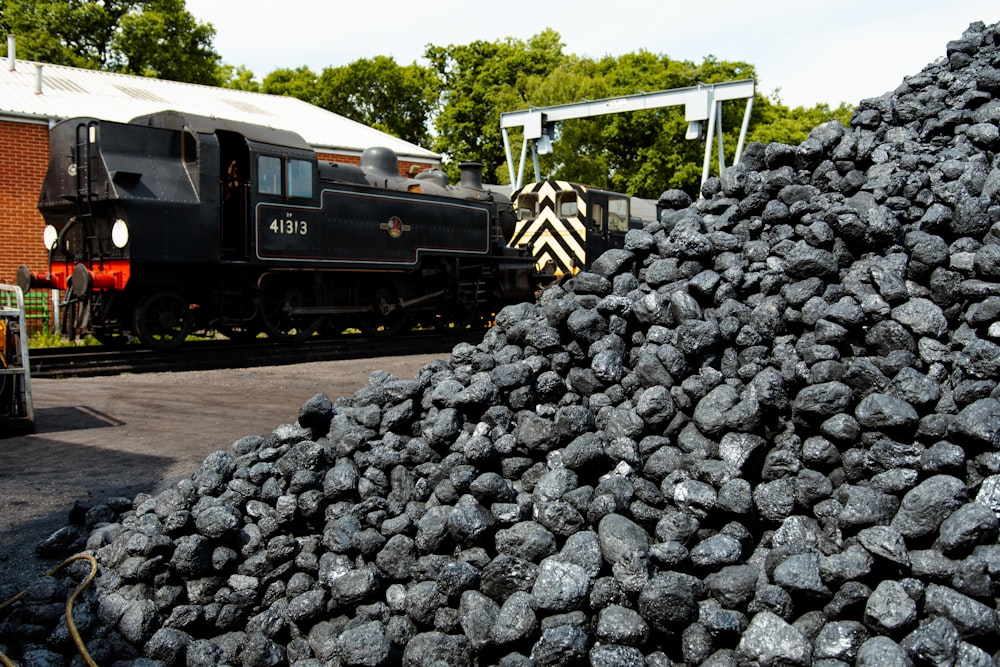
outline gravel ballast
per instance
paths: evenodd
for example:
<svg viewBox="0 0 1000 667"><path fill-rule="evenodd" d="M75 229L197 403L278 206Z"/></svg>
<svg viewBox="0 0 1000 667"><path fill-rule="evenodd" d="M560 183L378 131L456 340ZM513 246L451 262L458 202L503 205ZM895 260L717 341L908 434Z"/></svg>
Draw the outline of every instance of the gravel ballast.
<svg viewBox="0 0 1000 667"><path fill-rule="evenodd" d="M627 234L625 247L602 254L591 269L543 292L538 303L506 307L479 345L463 344L407 380L379 371L349 399L315 396L267 438L248 436L209 456L194 474L164 492L78 507L72 523L38 547L46 555L91 551L100 563L100 575L75 604L76 622L97 664L268 667L494 665L997 665L1000 556L1000 26L976 23L947 46L945 56L882 97L861 101L848 129L836 121L819 126L799 146L750 144L740 164L707 181L698 202L675 190L663 193L658 221ZM0 649L23 665L79 665L61 610L77 579L42 580L0 620Z"/></svg>

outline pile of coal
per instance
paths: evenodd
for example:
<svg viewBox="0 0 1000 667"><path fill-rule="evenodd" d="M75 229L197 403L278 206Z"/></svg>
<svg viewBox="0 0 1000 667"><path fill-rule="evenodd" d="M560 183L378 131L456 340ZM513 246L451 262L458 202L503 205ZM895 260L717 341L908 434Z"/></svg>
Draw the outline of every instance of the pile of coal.
<svg viewBox="0 0 1000 667"><path fill-rule="evenodd" d="M505 308L479 345L464 344L407 380L378 372L352 397L333 402L319 394L269 437L247 437L210 456L190 478L159 494L87 508L83 527L54 534L48 548L91 550L100 561L100 576L76 604L76 623L98 664L269 667L495 665L997 665L1000 568L1000 27L976 23L947 47L947 55L884 96L861 102L850 125L822 124L801 145L750 145L739 165L708 181L697 203L678 191L663 193L659 220L629 233L624 244L534 303ZM33 587L0 624L3 648L24 665L78 665L61 607L74 581L61 579Z"/></svg>

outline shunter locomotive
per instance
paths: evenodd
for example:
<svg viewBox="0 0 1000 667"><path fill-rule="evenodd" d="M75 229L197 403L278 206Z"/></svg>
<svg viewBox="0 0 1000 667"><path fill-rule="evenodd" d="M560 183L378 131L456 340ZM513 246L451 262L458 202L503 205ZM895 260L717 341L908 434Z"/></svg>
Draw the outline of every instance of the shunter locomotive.
<svg viewBox="0 0 1000 667"><path fill-rule="evenodd" d="M397 154L386 148L367 148L359 166L323 162L298 134L272 128L164 110L123 123L81 117L62 121L50 130L50 160L38 206L45 221L44 242L50 258L47 273L20 267L17 280L22 289L45 287L65 290L64 326L75 334L89 333L105 344L137 339L151 347L168 348L180 344L192 332L214 330L232 337L255 336L261 331L280 340L299 341L320 330L340 331L354 327L374 335L389 335L415 323L429 326L483 321L504 305L534 298L536 258L509 245L516 221L509 196L483 188L480 164L463 162L461 182L451 186L441 170L427 170L410 179L399 174Z"/></svg>
<svg viewBox="0 0 1000 667"><path fill-rule="evenodd" d="M517 212L517 220L511 244L524 249L536 259L536 270L538 282L562 278L590 268L592 262L607 249L623 247L626 233L632 228L642 228L642 220L631 215L631 199L627 195L584 185L558 180L545 180L526 185L512 195Z"/></svg>

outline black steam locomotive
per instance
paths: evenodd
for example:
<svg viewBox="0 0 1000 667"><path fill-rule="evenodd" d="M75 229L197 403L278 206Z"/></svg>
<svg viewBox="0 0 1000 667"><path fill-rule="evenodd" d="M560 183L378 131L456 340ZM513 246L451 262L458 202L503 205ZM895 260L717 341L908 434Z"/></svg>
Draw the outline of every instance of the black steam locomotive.
<svg viewBox="0 0 1000 667"><path fill-rule="evenodd" d="M399 175L397 155L386 147L365 150L359 166L323 162L298 134L255 125L166 111L120 123L81 117L62 121L50 130L50 160L38 207L46 222L44 238L50 261L47 274L19 268L19 286L65 289L64 326L73 334L89 333L106 344L136 339L153 347L170 348L198 331L217 331L233 338L261 333L287 341L303 340L319 330L341 331L353 327L374 335L390 335L412 324L437 325L483 321L505 304L533 298L535 259L509 246L516 219L509 197L483 188L479 163L463 163L461 183L450 185L441 170L427 170L410 179Z"/></svg>

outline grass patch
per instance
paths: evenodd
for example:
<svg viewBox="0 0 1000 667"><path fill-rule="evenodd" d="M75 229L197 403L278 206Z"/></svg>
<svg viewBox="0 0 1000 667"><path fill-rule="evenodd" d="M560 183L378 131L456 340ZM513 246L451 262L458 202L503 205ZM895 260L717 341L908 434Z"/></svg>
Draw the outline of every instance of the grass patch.
<svg viewBox="0 0 1000 667"><path fill-rule="evenodd" d="M46 348L76 347L83 346L95 346L100 345L99 341L88 335L81 339L71 340L57 333L45 332L40 332L31 335L28 340L29 349L37 348L41 349Z"/></svg>

